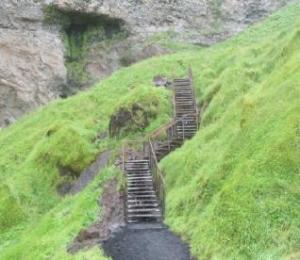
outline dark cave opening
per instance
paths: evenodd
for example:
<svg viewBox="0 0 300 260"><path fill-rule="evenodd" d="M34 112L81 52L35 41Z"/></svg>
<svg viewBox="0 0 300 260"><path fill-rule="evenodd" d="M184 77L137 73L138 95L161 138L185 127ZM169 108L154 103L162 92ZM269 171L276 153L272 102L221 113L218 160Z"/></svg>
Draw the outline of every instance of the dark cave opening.
<svg viewBox="0 0 300 260"><path fill-rule="evenodd" d="M56 26L60 26L62 38L65 48L65 63L68 73L68 81L66 86L64 87L60 95L63 99L75 93L79 90L86 87L90 82L90 76L86 71L87 57L91 48L102 42L108 42L116 37L128 37L128 32L126 29L125 22L121 19L110 17L107 15L92 13L86 13L78 11L72 11L60 10L53 6L49 6L45 11L45 20L48 24L52 24Z"/></svg>
<svg viewBox="0 0 300 260"><path fill-rule="evenodd" d="M106 40L111 39L116 35L126 31L124 28L124 22L120 19L111 18L107 16L103 15L93 14L89 14L78 12L61 12L62 15L66 17L67 23L63 26L63 30L68 41L69 49L69 55L65 58L73 60L80 59L80 57L89 46L88 45Z"/></svg>

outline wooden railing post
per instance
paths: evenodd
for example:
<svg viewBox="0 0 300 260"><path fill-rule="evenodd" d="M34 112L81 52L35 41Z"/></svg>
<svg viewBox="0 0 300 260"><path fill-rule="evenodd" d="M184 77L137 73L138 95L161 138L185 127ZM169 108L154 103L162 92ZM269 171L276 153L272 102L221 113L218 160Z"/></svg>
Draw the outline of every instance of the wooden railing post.
<svg viewBox="0 0 300 260"><path fill-rule="evenodd" d="M185 137L185 124L183 119L182 121L182 128L183 134L182 132L183 138L182 138L184 141Z"/></svg>
<svg viewBox="0 0 300 260"><path fill-rule="evenodd" d="M149 158L150 162L150 170L153 176L154 184L156 193L160 203L160 205L162 209L162 216L164 217L165 197L165 185L164 178L160 169L158 165L158 163L151 139L149 137L149 148L150 154Z"/></svg>
<svg viewBox="0 0 300 260"><path fill-rule="evenodd" d="M125 171L125 144L123 144L122 151L122 166L124 173Z"/></svg>

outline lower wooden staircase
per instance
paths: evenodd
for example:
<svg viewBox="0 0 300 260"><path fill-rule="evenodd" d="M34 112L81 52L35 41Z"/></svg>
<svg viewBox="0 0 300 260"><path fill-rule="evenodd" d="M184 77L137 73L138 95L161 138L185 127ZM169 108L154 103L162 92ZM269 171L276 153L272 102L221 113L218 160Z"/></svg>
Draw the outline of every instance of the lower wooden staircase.
<svg viewBox="0 0 300 260"><path fill-rule="evenodd" d="M132 160L125 162L125 171L127 175L127 192L126 211L127 221L128 223L147 222L158 222L162 221L162 214L160 206L158 202L154 188L153 179L150 170L149 160Z"/></svg>
<svg viewBox="0 0 300 260"><path fill-rule="evenodd" d="M161 128L151 136L148 143L144 144L143 152L139 153L138 158L130 159L123 157L123 167L126 174L126 191L126 220L128 224L151 223L161 223L164 215L164 202L165 198L164 181L163 175L158 166L158 162L171 152L182 145L184 141L194 136L198 129L199 123L198 116L198 112L196 100L192 82L192 77L173 80L174 102L174 117L173 122ZM157 141L159 135L163 132L167 134L167 140L163 141Z"/></svg>

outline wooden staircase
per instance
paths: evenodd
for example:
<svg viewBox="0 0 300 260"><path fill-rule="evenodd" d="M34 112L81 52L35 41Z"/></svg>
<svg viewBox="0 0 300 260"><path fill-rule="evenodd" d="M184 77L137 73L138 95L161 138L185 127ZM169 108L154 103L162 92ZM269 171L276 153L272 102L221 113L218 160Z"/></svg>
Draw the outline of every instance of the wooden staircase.
<svg viewBox="0 0 300 260"><path fill-rule="evenodd" d="M176 79L173 84L175 95L175 112L176 114L175 119L180 122L177 125L177 135L183 139L183 140L194 136L198 129L198 111L194 91L192 84L191 79Z"/></svg>
<svg viewBox="0 0 300 260"><path fill-rule="evenodd" d="M160 222L162 219L162 213L156 195L154 188L153 179L150 170L149 160L131 160L126 162L125 163L125 170L127 178L127 196L126 211L127 223L153 222Z"/></svg>
<svg viewBox="0 0 300 260"><path fill-rule="evenodd" d="M175 79L173 83L174 99L174 120L172 124L168 126L167 131L168 136L167 141L163 142L156 142L155 149L156 156L158 161L159 161L172 151L181 146L186 139L193 137L198 130L199 123L198 122L198 110L194 91L191 79L187 78L188 79Z"/></svg>
<svg viewBox="0 0 300 260"><path fill-rule="evenodd" d="M126 158L125 153L123 153L123 168L126 174L127 179L126 196L126 220L128 224L151 223L161 223L164 215L164 203L165 195L163 175L158 166L159 161L172 151L181 146L185 140L193 137L198 130L198 112L196 100L192 82L192 77L184 79L176 79L173 81L174 101L174 118L172 122L161 128L151 135L148 142L144 143L143 152L139 152L139 158L131 159ZM157 141L157 138L162 132L167 133L167 141Z"/></svg>

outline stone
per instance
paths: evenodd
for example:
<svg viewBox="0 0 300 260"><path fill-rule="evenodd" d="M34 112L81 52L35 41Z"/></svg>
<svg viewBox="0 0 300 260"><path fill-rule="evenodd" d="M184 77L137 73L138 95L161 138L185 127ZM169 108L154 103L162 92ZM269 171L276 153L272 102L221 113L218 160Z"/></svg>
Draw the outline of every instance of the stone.
<svg viewBox="0 0 300 260"><path fill-rule="evenodd" d="M25 0L20 3L20 1L3 0L0 4L0 126L6 126L27 112L32 110L41 105L47 104L50 101L59 97L61 90L66 82L66 70L64 64L64 58L63 45L57 32L51 32L46 30L42 25L43 15L39 5L35 4L31 1Z"/></svg>
<svg viewBox="0 0 300 260"><path fill-rule="evenodd" d="M78 242L82 242L86 240L96 239L100 237L99 230L98 231L96 227L91 228L93 229L85 230L81 230L78 236L77 237Z"/></svg>
<svg viewBox="0 0 300 260"><path fill-rule="evenodd" d="M158 75L153 78L153 84L154 82L155 86L160 87L167 87L170 83L167 78L168 77L166 77L163 75Z"/></svg>

